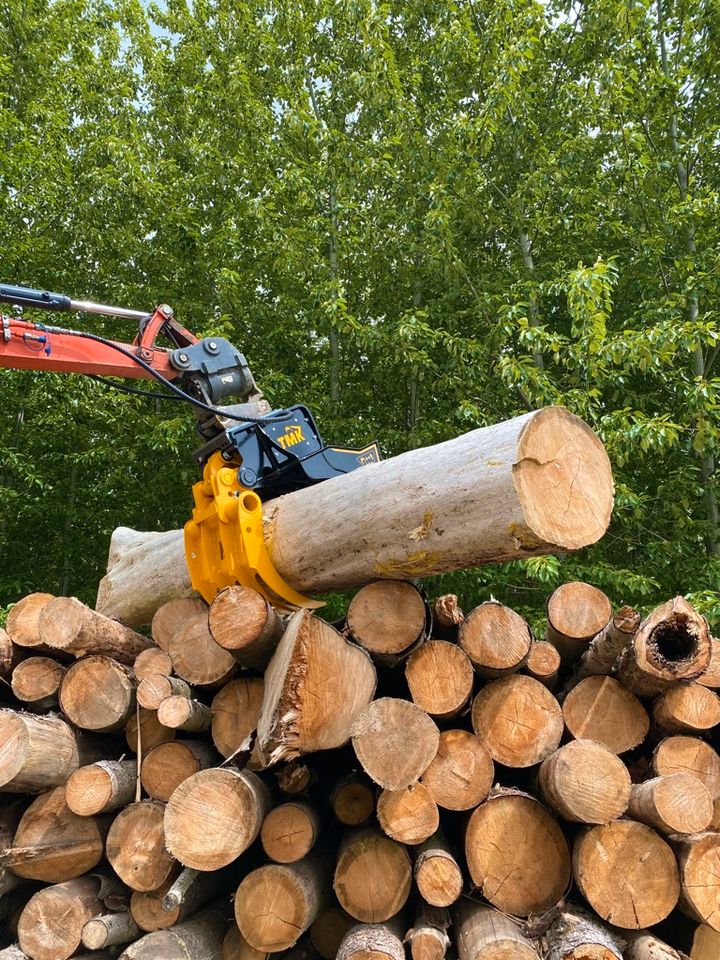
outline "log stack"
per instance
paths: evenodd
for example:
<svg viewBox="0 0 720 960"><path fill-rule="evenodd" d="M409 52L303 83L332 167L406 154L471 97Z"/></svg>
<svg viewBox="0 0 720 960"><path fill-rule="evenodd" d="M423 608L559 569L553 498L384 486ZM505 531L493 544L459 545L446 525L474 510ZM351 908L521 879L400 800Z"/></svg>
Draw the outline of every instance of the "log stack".
<svg viewBox="0 0 720 960"><path fill-rule="evenodd" d="M190 596L161 605L145 635L72 600L36 593L15 604L3 634L5 671L0 706L0 958L7 960L117 957L126 960L263 960L272 952L292 958L426 960L673 960L720 957L720 699L716 693L717 649L704 619L680 596L641 616L588 584L566 583L549 598L547 631L538 637L519 613L490 598L464 616L455 596L427 599L419 587L384 579L362 587L351 600L346 620L332 625L306 610L284 615L245 587L227 587L210 606Z"/></svg>

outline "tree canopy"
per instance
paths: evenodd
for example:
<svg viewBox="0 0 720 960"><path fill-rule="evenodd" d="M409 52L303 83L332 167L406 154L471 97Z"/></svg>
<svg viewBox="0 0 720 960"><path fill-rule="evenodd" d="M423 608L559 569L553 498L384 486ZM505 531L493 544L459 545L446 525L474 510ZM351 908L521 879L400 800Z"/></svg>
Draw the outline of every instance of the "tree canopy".
<svg viewBox="0 0 720 960"><path fill-rule="evenodd" d="M645 608L677 592L689 595L714 624L720 621L720 541L715 466L719 432L720 276L720 7L708 0L493 0L243 2L239 0L168 0L163 6L136 0L7 0L0 8L0 266L1 279L144 309L166 301L196 334L224 334L243 350L263 391L276 406L307 402L328 441L361 443L377 437L386 456L557 402L586 419L603 438L613 463L618 496L612 526L601 543L574 556L542 558L438 578L432 589L457 591L467 606L493 595L535 616L550 589L565 579L588 579L620 601ZM89 379L3 370L0 427L0 606L34 589L72 593L92 602L115 525L164 530L184 523L191 505L193 417L184 406L123 395ZM132 338L129 322L83 317L83 326L118 339Z"/></svg>

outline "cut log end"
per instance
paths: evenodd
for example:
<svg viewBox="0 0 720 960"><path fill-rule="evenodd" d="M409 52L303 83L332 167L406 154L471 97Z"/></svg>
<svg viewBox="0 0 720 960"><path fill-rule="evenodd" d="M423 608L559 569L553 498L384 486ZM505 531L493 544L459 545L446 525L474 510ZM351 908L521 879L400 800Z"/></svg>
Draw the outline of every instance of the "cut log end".
<svg viewBox="0 0 720 960"><path fill-rule="evenodd" d="M383 922L394 916L404 905L410 893L412 874L409 858L403 846L373 830L365 830L349 836L341 847L334 876L334 890L340 904L349 915L362 922L369 923ZM374 878L372 885L367 881L370 876Z"/></svg>
<svg viewBox="0 0 720 960"><path fill-rule="evenodd" d="M465 619L460 627L458 637L459 643L480 675L488 678L492 678L518 670L527 659L532 646L532 634L526 621L511 609L495 601L488 601L475 608Z"/></svg>
<svg viewBox="0 0 720 960"><path fill-rule="evenodd" d="M427 620L427 610L425 602L419 590L409 582L390 580L379 580L364 587L354 596L348 608L347 623L352 638L370 653L382 657L398 657L407 653L423 638Z"/></svg>
<svg viewBox="0 0 720 960"><path fill-rule="evenodd" d="M352 728L352 741L355 752L366 773L383 788L390 790L398 790L416 781L426 770L436 753L439 743L439 732L434 722L416 705L404 700L386 697L373 701L356 715Z"/></svg>
<svg viewBox="0 0 720 960"><path fill-rule="evenodd" d="M563 716L559 703L545 686L528 676L514 674L491 682L478 693L472 704L472 722L474 731L495 761L510 767L523 768L539 763L556 750L563 733Z"/></svg>

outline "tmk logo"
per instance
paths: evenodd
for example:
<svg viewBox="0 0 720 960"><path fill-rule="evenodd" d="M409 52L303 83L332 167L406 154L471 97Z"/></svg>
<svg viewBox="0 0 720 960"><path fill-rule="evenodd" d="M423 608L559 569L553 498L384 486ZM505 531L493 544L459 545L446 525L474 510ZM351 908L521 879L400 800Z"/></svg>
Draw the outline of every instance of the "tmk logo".
<svg viewBox="0 0 720 960"><path fill-rule="evenodd" d="M286 426L284 433L277 437L277 443L284 449L305 441L300 424L294 426Z"/></svg>

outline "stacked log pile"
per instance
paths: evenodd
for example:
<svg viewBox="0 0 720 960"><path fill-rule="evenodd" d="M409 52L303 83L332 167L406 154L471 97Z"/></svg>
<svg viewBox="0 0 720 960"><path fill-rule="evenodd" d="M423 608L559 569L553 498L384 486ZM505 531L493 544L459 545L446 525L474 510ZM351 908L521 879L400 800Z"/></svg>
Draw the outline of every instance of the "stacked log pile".
<svg viewBox="0 0 720 960"><path fill-rule="evenodd" d="M34 593L15 604L0 635L0 911L5 960L120 957L124 960L260 960L272 953L297 958L460 960L678 960L692 950L693 960L720 957L720 696L720 649L703 618L679 596L644 617L626 607L613 611L607 597L591 584L567 583L549 597L546 635L537 639L521 615L491 599L464 615L451 595L431 603L409 582L386 580L366 585L352 598L345 621L332 625L306 610L282 616L257 593L242 587L227 587L209 607L197 598L178 598L159 607L147 637L69 598Z"/></svg>

